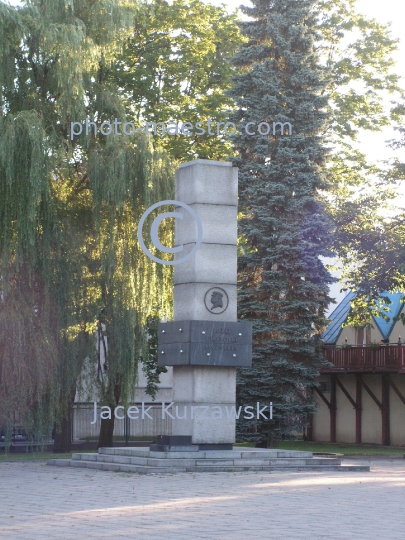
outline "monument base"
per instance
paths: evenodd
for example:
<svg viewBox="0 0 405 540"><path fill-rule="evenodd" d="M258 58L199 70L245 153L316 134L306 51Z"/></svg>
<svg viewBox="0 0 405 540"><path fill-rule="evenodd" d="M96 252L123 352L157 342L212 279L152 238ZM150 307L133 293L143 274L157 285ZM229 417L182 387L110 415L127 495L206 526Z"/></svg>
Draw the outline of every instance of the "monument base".
<svg viewBox="0 0 405 540"><path fill-rule="evenodd" d="M226 448L231 448L235 440L236 367L210 366L173 366L173 383L172 436L183 437L191 437L191 445L227 445Z"/></svg>
<svg viewBox="0 0 405 540"><path fill-rule="evenodd" d="M370 471L370 466L356 463L352 465L342 465L339 455L333 455L326 457L313 456L311 452L297 451L245 448L239 447L232 450L214 451L210 450L157 452L145 447L125 447L123 448L99 448L98 453L81 453L73 454L72 460L58 459L48 460L47 464L62 467L75 467L143 474L156 474L194 472L228 472L257 471L293 471L297 472L318 471Z"/></svg>
<svg viewBox="0 0 405 540"><path fill-rule="evenodd" d="M198 452L206 450L212 450L225 451L234 449L232 444L192 444L192 436L159 435L155 444L150 445L150 450L154 452Z"/></svg>

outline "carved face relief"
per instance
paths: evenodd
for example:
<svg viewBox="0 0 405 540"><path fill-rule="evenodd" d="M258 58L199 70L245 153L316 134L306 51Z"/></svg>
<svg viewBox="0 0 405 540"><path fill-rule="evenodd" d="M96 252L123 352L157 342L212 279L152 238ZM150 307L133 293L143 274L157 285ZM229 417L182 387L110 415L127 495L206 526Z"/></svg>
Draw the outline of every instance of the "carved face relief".
<svg viewBox="0 0 405 540"><path fill-rule="evenodd" d="M215 287L209 289L205 294L204 300L205 306L208 311L213 314L220 314L224 312L228 308L229 300L228 296L225 290L219 287Z"/></svg>
<svg viewBox="0 0 405 540"><path fill-rule="evenodd" d="M222 308L223 306L222 297L223 299L223 294L218 291L214 291L211 296L211 304L212 302L211 310L217 308Z"/></svg>

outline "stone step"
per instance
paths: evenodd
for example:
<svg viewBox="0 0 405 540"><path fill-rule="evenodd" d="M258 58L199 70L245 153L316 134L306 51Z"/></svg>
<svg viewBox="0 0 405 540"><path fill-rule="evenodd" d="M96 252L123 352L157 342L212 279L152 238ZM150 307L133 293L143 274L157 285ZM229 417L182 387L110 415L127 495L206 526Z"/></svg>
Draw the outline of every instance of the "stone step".
<svg viewBox="0 0 405 540"><path fill-rule="evenodd" d="M99 454L119 455L137 457L164 458L189 458L193 459L218 458L247 458L251 459L262 458L272 459L277 458L313 458L313 453L304 451L293 451L273 449L261 449L235 448L232 450L204 450L196 452L160 452L150 451L148 447L116 447L112 448L99 448Z"/></svg>
<svg viewBox="0 0 405 540"><path fill-rule="evenodd" d="M217 465L201 465L194 467L188 467L172 466L160 467L110 462L102 462L94 460L73 459L69 460L61 459L50 459L46 464L61 467L73 467L120 472L126 472L142 474L161 474L185 472L235 472L258 471L283 471L294 472L317 471L361 471L365 472L370 470L370 466L360 465L336 465L331 464L296 466L285 466L281 467L272 465L259 466L247 465L235 465L231 466ZM92 455L97 456L97 454Z"/></svg>
<svg viewBox="0 0 405 540"><path fill-rule="evenodd" d="M340 465L342 460L335 458L306 458L302 459L294 458L280 458L270 459L266 458L246 459L234 457L233 459L228 458L206 459L174 458L154 458L125 456L112 454L103 454L75 453L72 457L73 460L95 461L106 463L114 463L163 467L189 467L212 466L261 466L286 467L329 465Z"/></svg>
<svg viewBox="0 0 405 540"><path fill-rule="evenodd" d="M120 463L110 463L112 462L105 463L97 461L74 460L52 459L47 461L48 465L63 467L69 467L84 468L120 472L129 472L141 474L153 474L170 473L187 472L186 467L155 467L139 465L135 465Z"/></svg>
<svg viewBox="0 0 405 540"><path fill-rule="evenodd" d="M289 451L274 449L259 449L239 448L232 450L211 450L187 452L155 452L146 447L100 448L98 453L74 453L71 460L50 459L48 465L79 467L94 469L137 473L142 474L152 474L186 472L216 472L239 471L346 471L350 470L361 471L366 471L370 470L369 466L359 465L341 465L341 460L337 457L313 457L310 452Z"/></svg>
<svg viewBox="0 0 405 540"><path fill-rule="evenodd" d="M165 466L185 468L186 467L194 467L196 464L196 460L188 459L159 459L155 458L123 456L117 455L93 454L73 454L72 459L78 461L78 460L89 461L96 461L102 463L113 463L146 466L167 467Z"/></svg>

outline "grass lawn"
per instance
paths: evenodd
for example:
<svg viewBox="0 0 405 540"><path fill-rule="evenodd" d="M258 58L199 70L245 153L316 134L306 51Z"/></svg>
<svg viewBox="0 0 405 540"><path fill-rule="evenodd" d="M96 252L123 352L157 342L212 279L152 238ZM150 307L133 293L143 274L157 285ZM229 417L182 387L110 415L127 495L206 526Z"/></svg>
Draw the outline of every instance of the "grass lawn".
<svg viewBox="0 0 405 540"><path fill-rule="evenodd" d="M278 449L288 450L307 451L315 453L338 453L347 456L404 456L405 452L405 447L385 447L374 445L340 444L316 443L301 441L285 441L279 443ZM254 446L253 444L245 443L243 444L239 444L236 446Z"/></svg>

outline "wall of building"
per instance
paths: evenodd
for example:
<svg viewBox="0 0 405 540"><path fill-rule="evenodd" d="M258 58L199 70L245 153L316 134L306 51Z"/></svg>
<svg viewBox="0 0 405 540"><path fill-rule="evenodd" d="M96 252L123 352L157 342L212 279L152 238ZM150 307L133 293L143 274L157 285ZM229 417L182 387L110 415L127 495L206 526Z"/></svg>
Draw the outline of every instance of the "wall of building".
<svg viewBox="0 0 405 540"><path fill-rule="evenodd" d="M336 436L338 441L342 440L351 443L355 443L356 417L354 408L339 386L337 386L336 393L337 411L338 411L336 423ZM355 402L356 383L355 378L350 375L343 375L338 378Z"/></svg>
<svg viewBox="0 0 405 540"><path fill-rule="evenodd" d="M173 369L170 365L166 368L168 373L162 373L160 376L160 381L158 385L158 391L155 398L155 402L171 402L172 400L173 392L172 388L173 384ZM151 398L145 391L147 383L146 377L143 372L141 366L139 366L138 373L138 380L137 385L135 389L134 401L141 402L150 402Z"/></svg>
<svg viewBox="0 0 405 540"><path fill-rule="evenodd" d="M405 405L397 395L394 390L390 387L390 412L391 434L391 445L405 445ZM402 375L390 375L391 379L403 396L405 396L405 375L401 374Z"/></svg>
<svg viewBox="0 0 405 540"><path fill-rule="evenodd" d="M401 319L397 321L396 321L390 333L390 342L392 343L396 343L398 342L398 338L401 337L402 343L405 343L405 326L402 321ZM401 313L405 313L404 308Z"/></svg>
<svg viewBox="0 0 405 540"><path fill-rule="evenodd" d="M347 344L352 345L358 344L358 340L357 329L346 326L348 327L343 327L335 345L340 346L345 344L347 338ZM390 343L397 343L400 336L403 344L405 341L405 326L401 319L395 322L391 320L392 324L389 336ZM364 344L368 344L371 342L378 342L384 337L381 333L374 319L371 323L371 327L366 338L366 328L364 331ZM405 305L401 312L401 313L405 314Z"/></svg>
<svg viewBox="0 0 405 540"><path fill-rule="evenodd" d="M341 332L336 342L336 346L341 346L345 344L347 338L347 345L356 345L358 341L356 331L356 329L352 327L343 327ZM363 341L368 342L379 342L384 337L373 320L372 328L370 328L369 339ZM405 329L403 332L405 339ZM395 339L394 342L396 342L398 338Z"/></svg>
<svg viewBox="0 0 405 540"><path fill-rule="evenodd" d="M81 384L76 393L75 403L86 403L95 401L99 401L99 392L97 384L94 382L97 378L96 364L94 362L86 364L83 372L84 374L82 378ZM173 393L172 388L173 368L169 366L166 373L160 374L160 381L157 386L158 390L154 401L159 402L171 402ZM142 365L139 363L138 368L137 383L134 389L134 393L132 399L133 402L151 402L152 398L145 392L147 383L146 377L142 370Z"/></svg>
<svg viewBox="0 0 405 540"><path fill-rule="evenodd" d="M380 409L365 389L362 387L362 442L367 443L382 444L382 417ZM371 374L369 375L362 375L364 380L370 389L381 402L382 390L382 375Z"/></svg>
<svg viewBox="0 0 405 540"><path fill-rule="evenodd" d="M312 427L313 441L329 441L330 437L330 421L329 410L327 406L317 393L313 393L317 404L317 413L313 416ZM321 375L318 380L318 382L323 383L329 383L330 379L329 375ZM325 392L324 394L328 402L330 399L330 392Z"/></svg>
<svg viewBox="0 0 405 540"><path fill-rule="evenodd" d="M362 443L381 444L382 440L382 417L380 409L365 389L362 387ZM337 385L336 396L337 407L336 416L336 441L344 443L355 443L356 421L355 408ZM391 445L405 445L405 405L390 386L390 431ZM314 441L330 442L330 413L329 409L320 397L315 393L318 409L313 419L313 427L312 432ZM363 375L363 379L377 398L381 401L382 395L382 375L378 374ZM338 374L339 379L354 401L356 397L356 380L354 374ZM390 378L394 383L403 396L405 396L405 374L390 374ZM330 382L330 375L321 375L318 382ZM330 401L330 392L324 394L327 400Z"/></svg>

